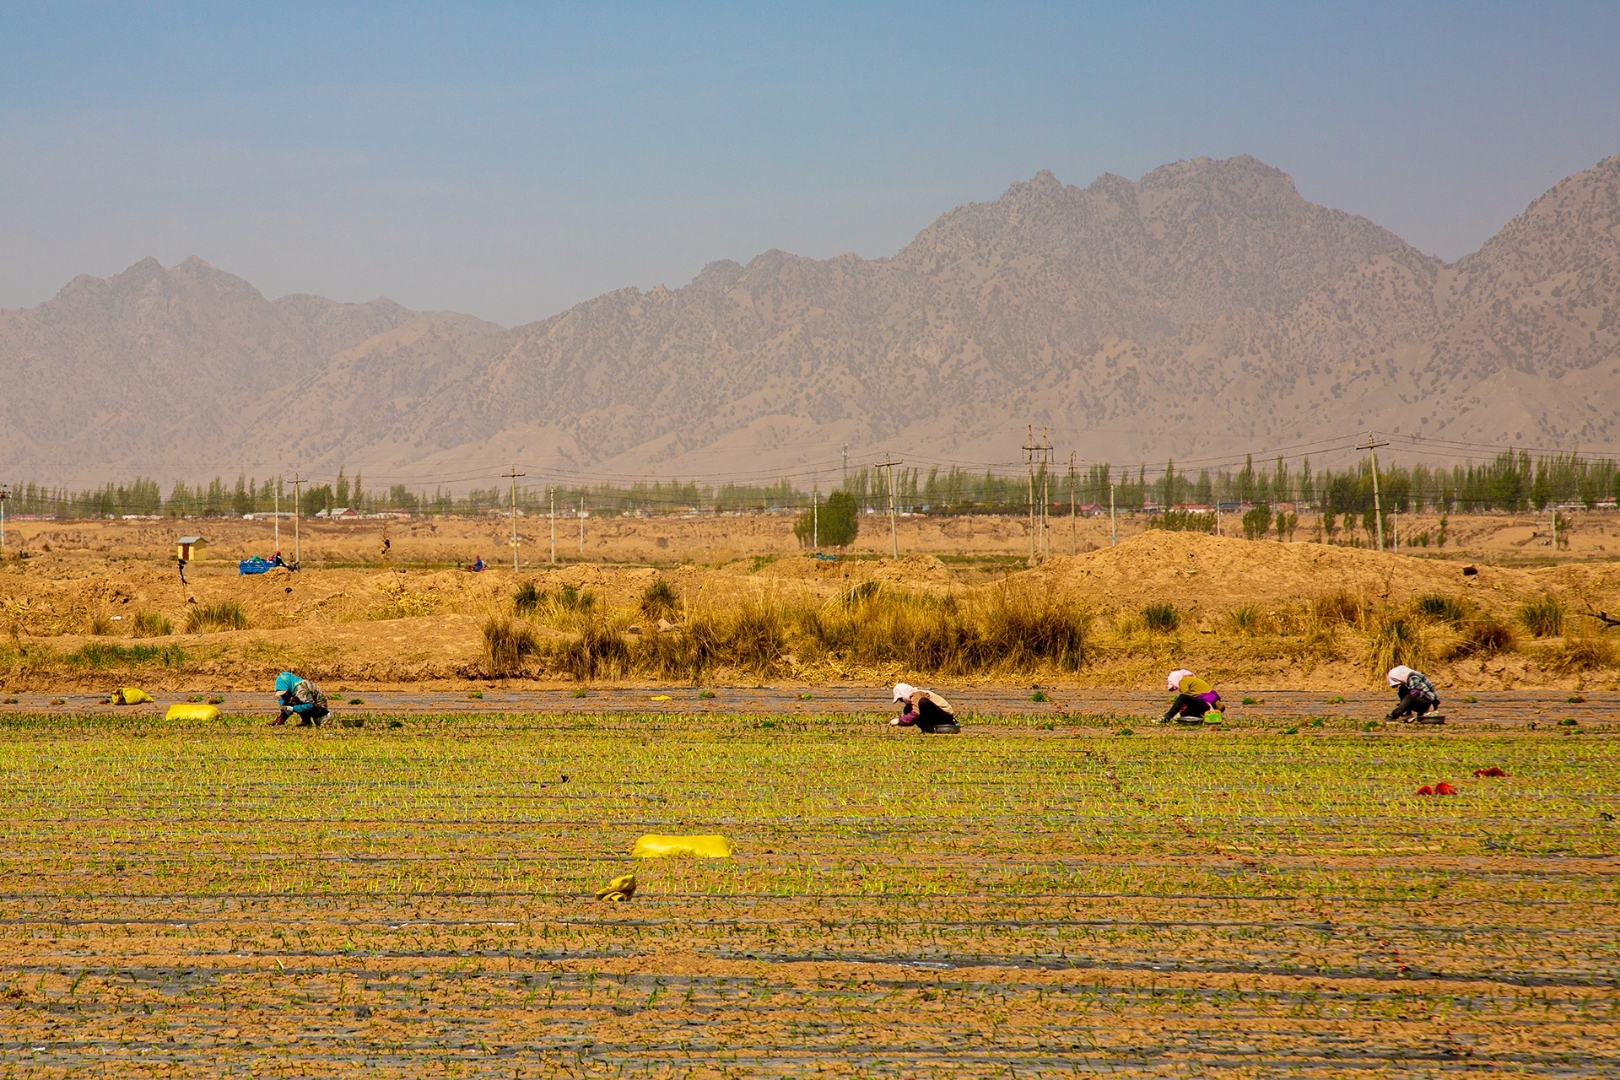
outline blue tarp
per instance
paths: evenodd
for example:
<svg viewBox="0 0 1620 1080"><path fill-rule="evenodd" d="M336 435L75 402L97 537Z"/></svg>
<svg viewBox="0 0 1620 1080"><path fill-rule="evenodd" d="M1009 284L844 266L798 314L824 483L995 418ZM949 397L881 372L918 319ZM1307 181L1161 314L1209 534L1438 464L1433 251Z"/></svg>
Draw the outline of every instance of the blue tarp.
<svg viewBox="0 0 1620 1080"><path fill-rule="evenodd" d="M239 562L239 575L246 575L267 573L275 564L260 557L256 556Z"/></svg>

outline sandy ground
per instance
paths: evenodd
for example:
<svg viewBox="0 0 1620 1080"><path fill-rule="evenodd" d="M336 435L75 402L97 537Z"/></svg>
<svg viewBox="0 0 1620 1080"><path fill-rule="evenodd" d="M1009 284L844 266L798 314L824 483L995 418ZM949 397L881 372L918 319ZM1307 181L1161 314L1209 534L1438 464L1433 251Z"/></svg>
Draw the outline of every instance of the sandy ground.
<svg viewBox="0 0 1620 1080"><path fill-rule="evenodd" d="M430 680L469 688L486 680L481 627L490 614L510 611L513 591L525 581L552 593L566 585L590 592L631 621L641 591L661 578L688 609L751 597L827 603L864 580L913 591L963 595L1008 586L1076 600L1094 615L1092 664L1076 676L1046 680L1059 685L1156 690L1169 666L1191 666L1235 686L1265 689L1369 689L1365 635L1353 627L1308 646L1297 623L1308 600L1343 590L1371 608L1395 606L1441 592L1511 624L1520 605L1548 594L1572 612L1571 629L1602 637L1597 622L1579 613L1620 610L1620 567L1606 552L1616 521L1597 513L1578 519L1568 552L1541 545L1534 522L1502 516L1452 519L1450 531L1462 545L1388 553L1310 542L1249 541L1138 529L1117 547L1106 546L1107 520L1082 521L1081 555L1059 555L1026 570L1024 522L1002 518L902 520L902 542L911 553L898 561L856 553L831 562L809 558L796 547L785 515L587 521L587 561L502 567L475 574L448 567L482 553L490 562L505 522L457 520L318 524L301 530L304 570L240 577L235 559L270 552L268 522L24 522L11 525L0 580L0 671L10 690L109 690L126 678L103 665L43 663L98 643L183 649L183 662L143 664L138 681L158 689L249 690L283 667L360 686L402 686ZM1451 688L1612 689L1617 673L1607 662L1577 670L1554 661L1563 639L1533 641L1522 635L1519 650L1435 665L1431 673ZM780 676L806 685L853 680L875 684L912 674L898 668L855 671L785 665ZM188 612L226 601L239 603L249 619L245 631L185 634ZM174 536L194 529L212 542L183 585L171 559ZM1183 619L1174 633L1147 633L1137 616L1145 604L1174 603ZM134 617L141 611L162 613L175 632L167 637L134 639ZM1246 605L1255 608L1266 628L1258 636L1233 633L1229 613Z"/></svg>

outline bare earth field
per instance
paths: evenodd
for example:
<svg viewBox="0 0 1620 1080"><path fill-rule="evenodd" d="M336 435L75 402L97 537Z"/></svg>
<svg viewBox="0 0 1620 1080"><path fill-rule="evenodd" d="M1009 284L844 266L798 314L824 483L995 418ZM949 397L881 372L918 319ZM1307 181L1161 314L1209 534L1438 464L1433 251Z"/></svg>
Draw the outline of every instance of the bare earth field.
<svg viewBox="0 0 1620 1080"><path fill-rule="evenodd" d="M976 715L957 738L902 732L875 720L806 709L802 712L372 714L361 727L266 731L259 716L177 725L143 714L0 717L0 809L9 824L0 862L0 1058L6 1075L35 1077L650 1076L1448 1076L1485 1070L1529 1076L1598 1077L1620 1070L1615 736L1581 728L1470 725L1367 733L1344 719L1236 718L1228 730L1119 729L1117 715ZM630 860L630 844L645 832L724 833L736 848L730 860ZM624 904L596 902L593 889L634 869L639 888ZM1412 794L1443 779L1458 787L1453 797Z"/></svg>

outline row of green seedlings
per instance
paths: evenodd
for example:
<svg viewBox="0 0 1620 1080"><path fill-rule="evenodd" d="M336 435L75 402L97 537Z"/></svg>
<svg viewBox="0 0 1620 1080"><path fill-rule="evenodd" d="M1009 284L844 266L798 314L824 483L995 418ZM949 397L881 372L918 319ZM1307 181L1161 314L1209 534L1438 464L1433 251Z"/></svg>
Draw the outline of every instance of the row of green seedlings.
<svg viewBox="0 0 1620 1080"><path fill-rule="evenodd" d="M248 616L238 601L228 600L214 604L188 607L184 632L191 633L242 630L249 627ZM173 632L173 624L167 616L156 610L142 610L135 613L132 622L132 636L137 638L170 636ZM107 611L99 611L92 617L89 630L93 636L110 636L116 633L115 622Z"/></svg>
<svg viewBox="0 0 1620 1080"><path fill-rule="evenodd" d="M592 593L567 586L551 596L528 582L514 595L511 614L492 615L484 626L485 657L490 675L510 675L537 666L583 679L637 675L696 680L722 670L764 675L786 671L793 662L828 661L849 666L900 664L915 672L965 675L993 671L1079 670L1088 659L1091 616L1080 607L1048 593L1004 587L968 597L931 595L864 582L828 602L770 596L742 597L731 603L693 607L681 602L661 577L648 585L634 611L609 612ZM566 637L539 637L534 622L568 632Z"/></svg>

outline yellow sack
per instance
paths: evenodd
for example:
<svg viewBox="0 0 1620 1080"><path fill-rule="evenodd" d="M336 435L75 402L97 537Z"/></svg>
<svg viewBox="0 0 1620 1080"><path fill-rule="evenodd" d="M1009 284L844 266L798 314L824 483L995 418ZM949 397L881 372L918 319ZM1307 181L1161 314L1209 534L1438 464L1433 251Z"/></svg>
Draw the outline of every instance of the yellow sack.
<svg viewBox="0 0 1620 1080"><path fill-rule="evenodd" d="M1211 710L1205 714L1203 720L1206 725L1218 725L1222 724L1224 717L1223 712L1216 710Z"/></svg>
<svg viewBox="0 0 1620 1080"><path fill-rule="evenodd" d="M677 836L645 835L637 840L631 853L634 858L653 858L679 856L690 856L710 858L726 858L732 855L732 847L725 837L717 835Z"/></svg>
<svg viewBox="0 0 1620 1080"><path fill-rule="evenodd" d="M594 894L598 900L620 902L630 899L634 894L637 885L635 875L631 873L614 878Z"/></svg>
<svg viewBox="0 0 1620 1080"><path fill-rule="evenodd" d="M219 719L220 715L218 708L212 705L192 703L177 703L170 706L166 713L166 720L182 720L211 721Z"/></svg>
<svg viewBox="0 0 1620 1080"><path fill-rule="evenodd" d="M116 691L113 696L113 704L126 705L133 705L153 702L154 698L141 689L134 687L125 687Z"/></svg>

